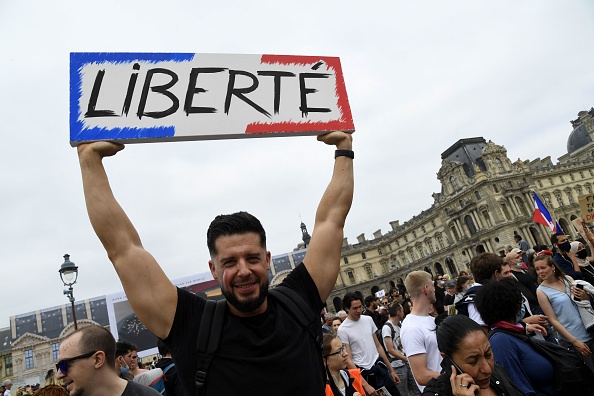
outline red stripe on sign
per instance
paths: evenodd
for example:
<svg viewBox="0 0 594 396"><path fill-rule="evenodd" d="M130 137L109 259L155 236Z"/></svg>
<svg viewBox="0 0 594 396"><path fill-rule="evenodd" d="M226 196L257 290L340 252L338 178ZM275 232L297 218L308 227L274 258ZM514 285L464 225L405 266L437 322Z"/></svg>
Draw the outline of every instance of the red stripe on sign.
<svg viewBox="0 0 594 396"><path fill-rule="evenodd" d="M322 60L329 68L333 69L336 80L336 92L338 99L338 107L341 115L340 119L327 122L317 122L307 121L303 122L255 123L249 124L246 129L246 134L252 134L276 132L303 132L310 131L314 125L316 129L321 129L329 131L335 130L354 131L354 125L348 99L339 57L292 56L290 55L262 55L261 59L261 63L273 64L296 65L314 65Z"/></svg>

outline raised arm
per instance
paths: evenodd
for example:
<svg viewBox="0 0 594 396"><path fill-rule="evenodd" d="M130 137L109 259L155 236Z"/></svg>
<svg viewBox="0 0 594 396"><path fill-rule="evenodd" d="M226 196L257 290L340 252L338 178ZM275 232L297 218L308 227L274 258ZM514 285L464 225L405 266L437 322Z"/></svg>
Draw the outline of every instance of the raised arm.
<svg viewBox="0 0 594 396"><path fill-rule="evenodd" d="M317 209L313 234L304 260L304 264L316 285L322 301L326 300L335 285L339 270L345 220L351 206L354 188L353 159L346 156L340 156L335 159L333 175ZM338 150L352 150L352 135L342 132L332 132L318 137L319 140L329 145L335 145Z"/></svg>
<svg viewBox="0 0 594 396"><path fill-rule="evenodd" d="M177 291L153 257L143 248L138 233L112 193L102 161L103 157L112 156L125 147L109 142L96 142L77 146L87 209L91 223L120 279L129 302L137 316L147 328L160 338L166 338L172 325L177 301Z"/></svg>

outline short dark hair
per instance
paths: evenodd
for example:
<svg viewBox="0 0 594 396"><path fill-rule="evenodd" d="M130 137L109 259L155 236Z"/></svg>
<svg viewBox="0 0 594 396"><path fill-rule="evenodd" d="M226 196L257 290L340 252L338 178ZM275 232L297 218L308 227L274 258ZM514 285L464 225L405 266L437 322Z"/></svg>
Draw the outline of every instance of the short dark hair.
<svg viewBox="0 0 594 396"><path fill-rule="evenodd" d="M259 220L251 214L242 211L227 215L218 215L211 223L207 232L207 245L210 255L213 256L217 254L215 243L220 236L225 236L241 234L252 232L259 234L261 246L265 249L266 247L266 233Z"/></svg>
<svg viewBox="0 0 594 396"><path fill-rule="evenodd" d="M377 300L377 297L373 296L370 295L370 296L365 297L364 301L365 307L369 307L371 304Z"/></svg>
<svg viewBox="0 0 594 396"><path fill-rule="evenodd" d="M514 235L514 239L517 241L522 240L522 238L519 234L515 234L517 235Z"/></svg>
<svg viewBox="0 0 594 396"><path fill-rule="evenodd" d="M437 342L439 351L450 357L459 350L460 342L469 334L475 332L481 332L484 336L484 332L481 326L467 316L459 314L460 315L455 315L449 316L437 326L436 333Z"/></svg>
<svg viewBox="0 0 594 396"><path fill-rule="evenodd" d="M481 317L486 324L490 326L499 321L506 321L515 319L516 314L522 303L522 294L514 282L518 282L513 279L502 279L501 281L495 282L489 282L478 289L475 298L475 305Z"/></svg>
<svg viewBox="0 0 594 396"><path fill-rule="evenodd" d="M87 352L94 351L104 351L107 366L113 368L115 365L115 358L116 342L110 331L103 327L98 325L90 325L81 328L72 333L63 340L64 341L76 334L80 334L80 349Z"/></svg>
<svg viewBox="0 0 594 396"><path fill-rule="evenodd" d="M566 234L559 232L555 232L557 233L552 234L550 238L551 244L553 244L553 245L558 243L558 237L563 236Z"/></svg>
<svg viewBox="0 0 594 396"><path fill-rule="evenodd" d="M361 303L363 303L363 299L358 294L354 293L347 293L343 298L342 302L342 306L347 309L351 309L350 308L352 301L357 300L361 301Z"/></svg>
<svg viewBox="0 0 594 396"><path fill-rule="evenodd" d="M470 266L471 266L471 271L474 277L475 281L481 284L490 279L496 272L500 272L503 264L502 258L495 254L486 252L488 253L482 253L472 258Z"/></svg>
<svg viewBox="0 0 594 396"><path fill-rule="evenodd" d="M129 342L120 340L116 343L116 351L115 356L117 357L126 355L128 352L132 351L136 351L138 350L137 346Z"/></svg>
<svg viewBox="0 0 594 396"><path fill-rule="evenodd" d="M164 356L170 353L169 349L168 348L164 342L162 340L158 339L157 342L158 353L162 356Z"/></svg>
<svg viewBox="0 0 594 396"><path fill-rule="evenodd" d="M401 304L397 303L394 303L388 307L388 313L390 317L396 317L398 313L399 312L403 310L403 308Z"/></svg>

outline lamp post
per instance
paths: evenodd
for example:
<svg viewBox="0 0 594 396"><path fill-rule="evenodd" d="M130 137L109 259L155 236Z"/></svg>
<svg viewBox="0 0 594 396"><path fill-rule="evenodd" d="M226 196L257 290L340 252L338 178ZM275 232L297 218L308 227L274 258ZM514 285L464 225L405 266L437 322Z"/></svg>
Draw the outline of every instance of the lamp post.
<svg viewBox="0 0 594 396"><path fill-rule="evenodd" d="M64 257L64 262L59 270L60 277L65 287L68 287L68 289L64 290L64 295L66 295L71 303L74 325L74 329L77 330L77 322L74 303L75 299L73 295L73 289L72 285L76 283L78 275L78 267L69 259L70 255L65 253Z"/></svg>

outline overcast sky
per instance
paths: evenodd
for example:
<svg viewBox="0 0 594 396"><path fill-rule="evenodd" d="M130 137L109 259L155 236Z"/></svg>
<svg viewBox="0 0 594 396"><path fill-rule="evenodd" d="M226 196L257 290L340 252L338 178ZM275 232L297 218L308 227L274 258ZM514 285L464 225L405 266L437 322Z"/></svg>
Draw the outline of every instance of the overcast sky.
<svg viewBox="0 0 594 396"><path fill-rule="evenodd" d="M569 121L594 105L594 23L594 4L590 1L373 1L186 1L38 1L0 0L0 108L3 143L0 158L1 179L0 234L1 293L0 327L9 325L9 316L66 303L58 273L66 252L79 267L79 280L74 289L77 300L121 291L120 283L90 225L85 209L76 152L69 144L69 52L175 52L340 56L355 125L355 200L344 231L352 244L362 232L370 239L376 230L389 231L389 221L405 221L433 204L432 193L441 190L436 176L441 164L440 154L460 139L480 136L505 146L512 161L550 156L555 160L566 152L567 138L572 129ZM317 142L313 136L248 140L135 144L105 162L113 190L142 236L144 246L155 256L171 279L207 271L206 228L216 214L246 210L259 217L268 233L269 248L274 256L291 250L301 241L300 222L304 221L312 232L315 208L332 173L333 149Z"/></svg>

